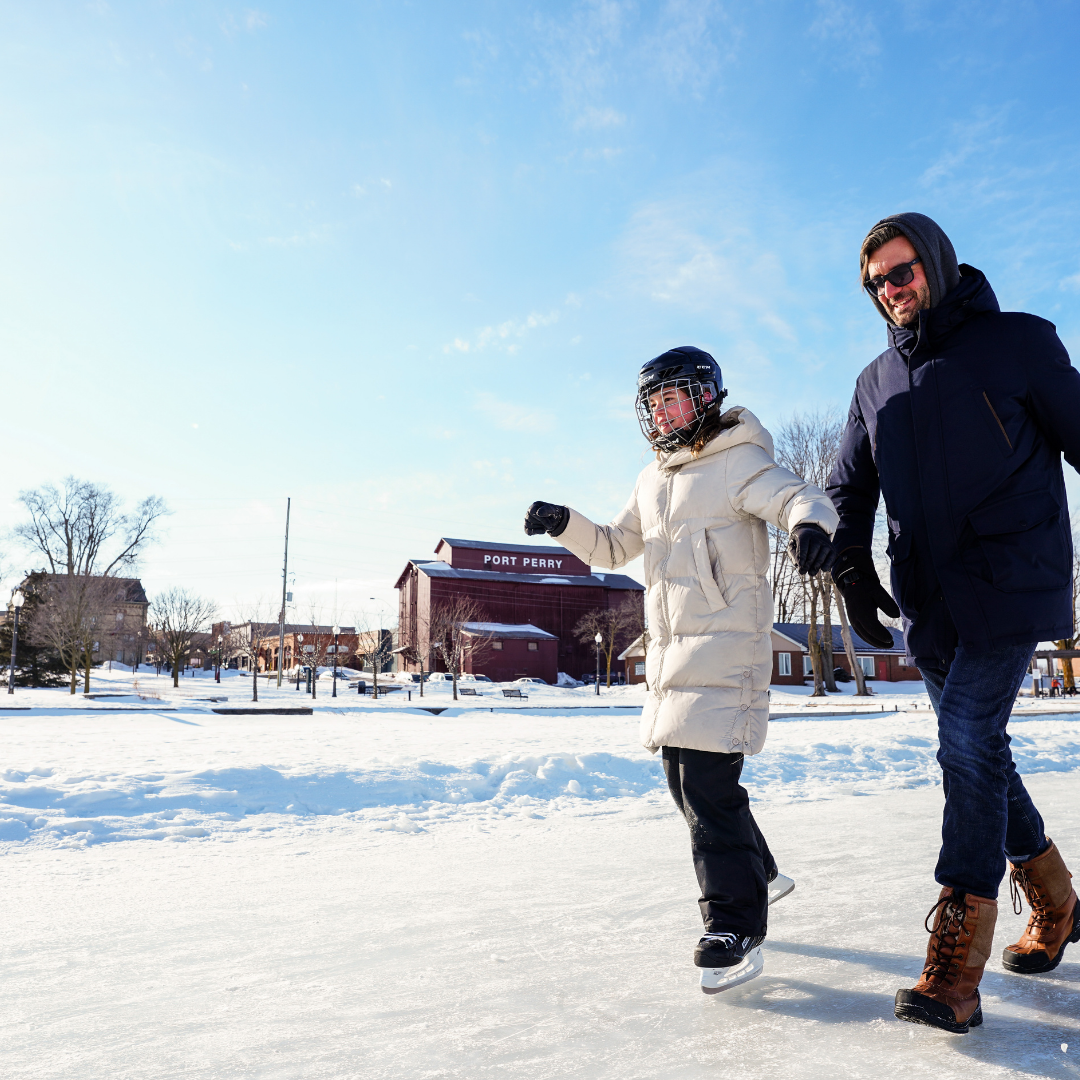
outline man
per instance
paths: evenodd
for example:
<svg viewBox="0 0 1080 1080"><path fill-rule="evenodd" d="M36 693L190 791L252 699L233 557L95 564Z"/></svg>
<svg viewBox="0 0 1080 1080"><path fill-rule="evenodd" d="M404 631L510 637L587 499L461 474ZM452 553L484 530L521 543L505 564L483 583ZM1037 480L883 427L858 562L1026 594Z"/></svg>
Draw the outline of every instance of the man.
<svg viewBox="0 0 1080 1080"><path fill-rule="evenodd" d="M1080 467L1080 379L1051 323L1024 313L1002 313L983 273L957 261L952 244L935 222L922 214L904 213L883 219L869 232L860 251L861 281L888 326L889 347L860 374L828 492L841 516L834 542L840 558L832 571L858 633L873 644L892 645L877 610L903 617L908 654L915 659L937 714L945 804L940 855L934 875L941 888L922 977L912 989L897 991L895 1011L899 1018L962 1033L983 1022L978 987L992 944L998 889L1009 860L1011 890L1025 895L1032 911L1026 932L1002 954L1006 970L1031 975L1056 968L1066 944L1080 940L1080 914L1067 870L1012 762L1005 725L1038 641L1072 636L1071 541L1061 457ZM870 548L879 493L885 498L893 601L878 581Z"/></svg>

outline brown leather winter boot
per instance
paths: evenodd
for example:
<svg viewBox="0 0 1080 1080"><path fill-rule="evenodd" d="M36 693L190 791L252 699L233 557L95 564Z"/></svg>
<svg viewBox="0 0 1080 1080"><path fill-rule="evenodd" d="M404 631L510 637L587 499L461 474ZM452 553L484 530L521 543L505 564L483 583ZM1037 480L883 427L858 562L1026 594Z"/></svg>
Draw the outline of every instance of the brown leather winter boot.
<svg viewBox="0 0 1080 1080"><path fill-rule="evenodd" d="M945 887L927 917L935 916L933 928L927 926L930 936L922 978L911 990L898 990L895 1000L895 1015L900 1019L935 1027L954 1033L962 1034L983 1021L978 986L991 951L998 902Z"/></svg>
<svg viewBox="0 0 1080 1080"><path fill-rule="evenodd" d="M1024 863L1011 864L1010 890L1015 912L1019 914L1022 910L1021 893L1027 898L1031 911L1027 928L1017 943L1005 948L1002 957L1003 967L1012 972L1030 974L1052 971L1059 964L1067 943L1080 940L1080 907L1071 883L1071 877L1055 844L1051 843L1042 854Z"/></svg>

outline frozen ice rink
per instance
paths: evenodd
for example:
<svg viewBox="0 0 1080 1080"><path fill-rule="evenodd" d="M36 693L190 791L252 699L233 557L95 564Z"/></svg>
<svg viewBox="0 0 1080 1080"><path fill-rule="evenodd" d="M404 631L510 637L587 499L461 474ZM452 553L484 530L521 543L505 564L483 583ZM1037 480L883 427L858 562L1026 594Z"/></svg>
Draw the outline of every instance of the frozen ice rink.
<svg viewBox="0 0 1080 1080"><path fill-rule="evenodd" d="M670 806L658 760L639 748L633 708L597 710L581 691L539 691L543 712L504 708L495 698L433 716L394 698L376 703L320 695L314 716L221 716L210 712L211 680L191 679L176 693L166 678L139 677L144 698L83 701L52 690L16 694L29 711L0 713L0 845L4 875L1 1076L63 1080L141 1078L686 1077L1070 1077L1080 1075L1080 948L1047 977L1006 976L995 956L983 981L985 1025L963 1037L895 1022L891 997L918 976L926 939L921 921L937 894L932 876L940 819L933 724L924 698L907 686L877 715L813 716L814 705L774 693L775 721L765 751L746 768L760 822L797 891L773 908L763 977L718 997L701 995L690 956L700 928L685 826ZM1080 864L1079 714L1031 713L1013 721L1015 755L1067 861ZM1020 933L1005 890L995 945L997 953ZM243 679L222 683L231 707L244 704ZM272 691L263 704L310 703L302 694ZM601 704L635 705L633 689L602 696Z"/></svg>

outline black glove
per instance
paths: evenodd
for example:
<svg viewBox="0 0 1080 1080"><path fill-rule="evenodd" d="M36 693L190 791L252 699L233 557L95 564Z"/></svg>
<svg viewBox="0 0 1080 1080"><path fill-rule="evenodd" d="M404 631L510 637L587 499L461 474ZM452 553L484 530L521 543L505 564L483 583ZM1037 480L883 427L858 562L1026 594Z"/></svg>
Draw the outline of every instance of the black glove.
<svg viewBox="0 0 1080 1080"><path fill-rule="evenodd" d="M569 511L567 507L540 501L536 501L529 507L525 517L525 531L528 536L538 535L545 532L552 536L559 536L565 529L569 520Z"/></svg>
<svg viewBox="0 0 1080 1080"><path fill-rule="evenodd" d="M878 608L893 618L899 618L901 613L892 596L881 585L870 552L861 546L844 550L832 570L833 579L845 600L851 624L861 638L878 648L891 648L894 641L889 631L880 621L877 614Z"/></svg>
<svg viewBox="0 0 1080 1080"><path fill-rule="evenodd" d="M837 557L828 534L816 524L804 523L795 526L791 531L788 550L799 574L814 574L831 569Z"/></svg>

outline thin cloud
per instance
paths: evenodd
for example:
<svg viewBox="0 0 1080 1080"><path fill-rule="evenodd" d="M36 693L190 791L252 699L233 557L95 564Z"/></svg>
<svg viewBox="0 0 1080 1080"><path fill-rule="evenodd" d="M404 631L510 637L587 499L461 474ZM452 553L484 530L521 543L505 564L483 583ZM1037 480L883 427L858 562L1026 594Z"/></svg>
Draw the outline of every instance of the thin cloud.
<svg viewBox="0 0 1080 1080"><path fill-rule="evenodd" d="M574 123L575 130L590 129L594 130L620 126L626 123L626 115L610 107L600 108L593 106L587 106L582 112Z"/></svg>
<svg viewBox="0 0 1080 1080"><path fill-rule="evenodd" d="M533 312L523 321L508 320L502 323L481 328L472 340L457 337L451 342L443 346L443 353L479 351L491 348L498 349L511 354L518 352L520 340L536 330L553 324L559 320L559 311L553 310L546 315Z"/></svg>
<svg viewBox="0 0 1080 1080"><path fill-rule="evenodd" d="M528 406L501 400L496 395L484 392L477 395L474 404L474 409L487 419L489 423L503 430L513 430L529 432L550 432L556 425L555 418L551 413Z"/></svg>
<svg viewBox="0 0 1080 1080"><path fill-rule="evenodd" d="M838 0L817 0L817 16L808 29L808 35L827 45L834 46L831 53L836 66L856 72L864 82L870 77L875 59L881 53L880 36L872 16L860 7Z"/></svg>

